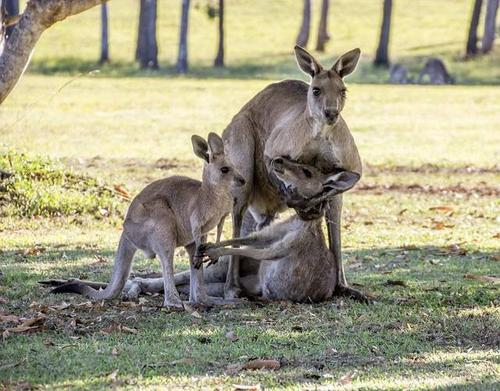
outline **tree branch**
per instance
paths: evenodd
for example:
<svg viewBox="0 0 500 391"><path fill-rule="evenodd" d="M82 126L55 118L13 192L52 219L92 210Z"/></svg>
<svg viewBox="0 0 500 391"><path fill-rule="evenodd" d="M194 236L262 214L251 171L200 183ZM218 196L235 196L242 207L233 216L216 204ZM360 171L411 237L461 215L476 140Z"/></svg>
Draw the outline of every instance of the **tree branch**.
<svg viewBox="0 0 500 391"><path fill-rule="evenodd" d="M80 13L101 3L108 0L29 0L24 11L0 54L0 105L13 89L26 68L29 62L33 50L42 33L48 28L57 22L61 21L70 16ZM4 23L1 19L0 23Z"/></svg>

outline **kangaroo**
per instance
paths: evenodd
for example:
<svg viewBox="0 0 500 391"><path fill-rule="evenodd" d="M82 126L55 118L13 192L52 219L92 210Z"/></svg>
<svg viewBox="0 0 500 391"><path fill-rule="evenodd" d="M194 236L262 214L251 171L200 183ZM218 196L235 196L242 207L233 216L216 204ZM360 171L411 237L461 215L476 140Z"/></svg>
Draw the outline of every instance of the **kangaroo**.
<svg viewBox="0 0 500 391"><path fill-rule="evenodd" d="M429 76L429 82L432 84L442 85L443 84L454 84L454 79L448 72L442 60L438 58L429 58L424 67L420 73L418 79L418 83L422 85L425 76Z"/></svg>
<svg viewBox="0 0 500 391"><path fill-rule="evenodd" d="M390 77L389 82L393 84L409 84L413 82L412 78L408 76L408 71L406 67L404 65L400 64L395 64L391 66L390 71Z"/></svg>
<svg viewBox="0 0 500 391"><path fill-rule="evenodd" d="M244 293L251 296L261 296L267 300L289 300L297 302L311 301L316 302L331 298L337 283L333 255L329 250L323 235L321 220L322 215L312 220L303 220L297 215L282 221L276 221L264 228L247 236L214 244L208 243L200 245L200 254L209 258L212 264L222 257L237 254L242 256L242 267L252 259L260 261L258 274L243 275L241 281ZM279 181L295 195L301 198L312 199L323 193L325 181L329 183L339 193L350 189L358 180L359 174L347 171L342 171L332 176L323 173L314 167L300 164L281 158L276 158L271 161L271 169ZM127 283L124 289L125 295L129 298L135 298L141 293L154 293L163 291L163 279L137 277ZM206 269L204 275L207 289L213 296L224 296L223 286L226 276L212 266ZM189 275L183 282L176 279L177 289L182 292L189 292ZM105 287L105 284L88 282L96 286ZM243 248L227 248L241 244ZM201 264L200 257L197 264Z"/></svg>
<svg viewBox="0 0 500 391"><path fill-rule="evenodd" d="M219 239L224 219L231 212L233 201L232 190L245 184L245 180L234 168L225 155L222 139L216 133L209 133L208 142L199 136L192 136L194 154L205 161L201 182L187 177L175 176L156 181L145 187L133 200L127 213L117 251L111 282L101 291L96 290L89 284L76 280L56 288L52 292L57 293L70 292L82 294L91 299L98 300L115 298L122 292L129 275L134 254L139 249L152 258L158 255L162 268L164 296L164 306L182 308L182 302L175 286L173 268L174 249L183 245L190 256L190 287L189 298L190 302L210 305L225 303L220 298L210 297L206 291L203 276L203 269L195 268L196 250L206 239L206 234L216 226Z"/></svg>
<svg viewBox="0 0 500 391"><path fill-rule="evenodd" d="M330 299L338 282L333 254L329 249L324 238L320 217L310 220L304 220L296 215L283 221L274 223L245 237L214 243L205 243L200 248L200 252L214 262L220 257L228 255L236 255L261 261L259 269L257 286L248 285L247 280L250 284L255 280L242 278L242 283L246 291L255 293L260 291L263 298L269 300L289 300L297 302L311 301L316 302ZM290 190L300 197L309 199L324 191L324 183L328 181L331 187L329 194L341 193L353 187L359 179L359 173L342 171L334 175L324 174L314 167L295 163L281 158L276 158L271 161L271 169L278 179ZM245 246L233 249L229 246Z"/></svg>
<svg viewBox="0 0 500 391"><path fill-rule="evenodd" d="M243 218L247 210L256 221L259 229L270 223L276 214L292 205L298 211L304 208L305 204L290 202L286 189L280 188L269 169L269 163L274 157L285 156L300 163L312 165L324 173L335 173L339 167L362 175L361 160L354 140L341 114L346 98L344 78L354 71L360 56L360 49L354 49L341 56L330 69L326 69L310 54L303 48L295 46L296 59L300 69L311 77L311 84L296 80L287 80L269 85L243 106L223 132L222 136L227 155L247 183L238 189L232 214L233 220L233 238L241 237ZM342 266L340 224L342 204L342 196L333 191L326 203L308 205L310 206L327 204L326 211L330 249L333 253L338 293L344 293L350 296L354 295L361 300L366 300L364 295L348 287ZM238 255L234 254L230 258L225 288L225 298L237 297L241 290L239 281L240 273Z"/></svg>

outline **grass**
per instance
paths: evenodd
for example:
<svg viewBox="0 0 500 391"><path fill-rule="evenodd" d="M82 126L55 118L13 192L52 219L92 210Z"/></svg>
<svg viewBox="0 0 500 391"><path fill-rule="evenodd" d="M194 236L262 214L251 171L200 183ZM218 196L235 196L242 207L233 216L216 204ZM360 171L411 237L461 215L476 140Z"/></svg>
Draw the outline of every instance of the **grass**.
<svg viewBox="0 0 500 391"><path fill-rule="evenodd" d="M160 296L145 296L139 303L88 303L79 297L53 296L36 282L44 278L73 277L108 280L127 203L116 197L115 187L134 195L148 182L174 173L199 177L202 163L192 154L189 136L222 130L243 104L271 81L286 77L299 77L290 50L299 22L300 2L233 1L228 3L228 70L213 70L210 65L215 50L205 50L215 39L215 26L201 10L193 10L191 36L192 74L185 77L172 76L179 9L159 1L160 73L138 71L131 60L136 30L132 2L110 1L112 65L90 74L97 56L98 8L76 17L48 31L38 46L30 69L0 109L0 169L17 173L15 177L0 183L0 314L42 318L30 332L4 334L0 348L0 388L143 389L217 388L232 389L234 384L258 384L271 389L415 389L486 390L499 388L500 357L498 284L486 277L499 277L499 132L498 49L492 56L466 62L460 60L471 3L443 0L445 12L436 13L432 1L395 2L391 56L408 64L415 73L426 55L442 55L461 85L445 87L381 85L386 71L372 70L369 64L376 42L381 2L332 2L331 26L333 37L324 60L355 46L364 48L363 64L349 83L348 102L343 114L354 135L366 168L360 185L345 196L343 247L348 280L377 297L370 307L340 298L323 304L252 303L240 308L217 308L195 315L162 310ZM254 357L280 360L280 370L231 372L230 364L243 364ZM29 204L6 203L6 183L13 194L30 185ZM157 261L137 256L134 272L159 270ZM181 250L175 257L176 270L186 270L187 258ZM1 331L20 323L8 321L0 323ZM238 340L225 336L232 331Z"/></svg>

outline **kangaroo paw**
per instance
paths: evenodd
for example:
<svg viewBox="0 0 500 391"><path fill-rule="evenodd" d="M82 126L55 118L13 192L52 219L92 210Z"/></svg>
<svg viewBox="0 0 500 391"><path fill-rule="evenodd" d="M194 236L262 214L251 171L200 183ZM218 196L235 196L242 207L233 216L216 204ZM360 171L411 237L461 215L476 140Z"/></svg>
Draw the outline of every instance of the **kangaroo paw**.
<svg viewBox="0 0 500 391"><path fill-rule="evenodd" d="M356 289L340 284L336 287L334 294L338 296L346 297L351 298L362 303L366 304L370 304L372 301L374 297L369 294L366 294Z"/></svg>

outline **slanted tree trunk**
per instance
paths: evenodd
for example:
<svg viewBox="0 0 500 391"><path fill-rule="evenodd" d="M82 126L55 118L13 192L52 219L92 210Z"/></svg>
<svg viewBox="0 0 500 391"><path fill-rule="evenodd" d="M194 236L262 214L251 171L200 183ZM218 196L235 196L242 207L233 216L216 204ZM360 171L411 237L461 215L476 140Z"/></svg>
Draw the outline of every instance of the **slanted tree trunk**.
<svg viewBox="0 0 500 391"><path fill-rule="evenodd" d="M102 64L109 62L109 58L108 25L108 10L107 3L103 3L101 6L101 51L100 56L99 63Z"/></svg>
<svg viewBox="0 0 500 391"><path fill-rule="evenodd" d="M219 0L219 12L218 35L218 49L216 57L214 61L214 67L224 67L224 0Z"/></svg>
<svg viewBox="0 0 500 391"><path fill-rule="evenodd" d="M157 59L158 52L156 34L157 10L157 0L140 0L139 26L136 53L135 57L142 69L148 68L153 69L158 69L158 57Z"/></svg>
<svg viewBox="0 0 500 391"><path fill-rule="evenodd" d="M477 32L481 11L482 4L482 0L475 0L469 28L467 43L466 48L466 57L476 56L477 52Z"/></svg>
<svg viewBox="0 0 500 391"><path fill-rule="evenodd" d="M496 20L497 13L499 5L499 0L488 0L486 8L486 13L484 25L484 32L482 40L482 52L487 53L492 50L495 38Z"/></svg>
<svg viewBox="0 0 500 391"><path fill-rule="evenodd" d="M304 0L304 3L302 17L302 23L296 41L297 46L306 47L309 39L310 26L311 14L311 0Z"/></svg>
<svg viewBox="0 0 500 391"><path fill-rule="evenodd" d="M0 103L2 103L15 86L28 64L32 52L37 42L44 31L57 22L62 20L68 17L82 12L92 7L102 3L102 0L31 0L27 2L26 7L18 22L15 26L10 37L4 45L0 44ZM4 32L5 21L3 13L0 13L0 32ZM0 0L1 4L4 0Z"/></svg>
<svg viewBox="0 0 500 391"><path fill-rule="evenodd" d="M323 0L322 3L320 21L317 40L316 50L322 52L325 50L325 45L328 40L329 42L330 36L327 25L328 21L329 4L329 0Z"/></svg>
<svg viewBox="0 0 500 391"><path fill-rule="evenodd" d="M392 0L384 0L383 9L383 13L381 29L379 43L376 53L374 64L376 66L380 66L389 67L389 63L390 64L388 51L389 43L391 22L392 6Z"/></svg>
<svg viewBox="0 0 500 391"><path fill-rule="evenodd" d="M19 0L5 0L5 8L7 15L12 16L10 17L15 16L19 14ZM11 34L14 28L14 24L6 28L6 33L7 39Z"/></svg>
<svg viewBox="0 0 500 391"><path fill-rule="evenodd" d="M189 14L190 0L182 0L182 8L181 15L180 32L179 43L178 58L176 68L177 73L187 73L188 69L188 45L187 41L188 29Z"/></svg>

